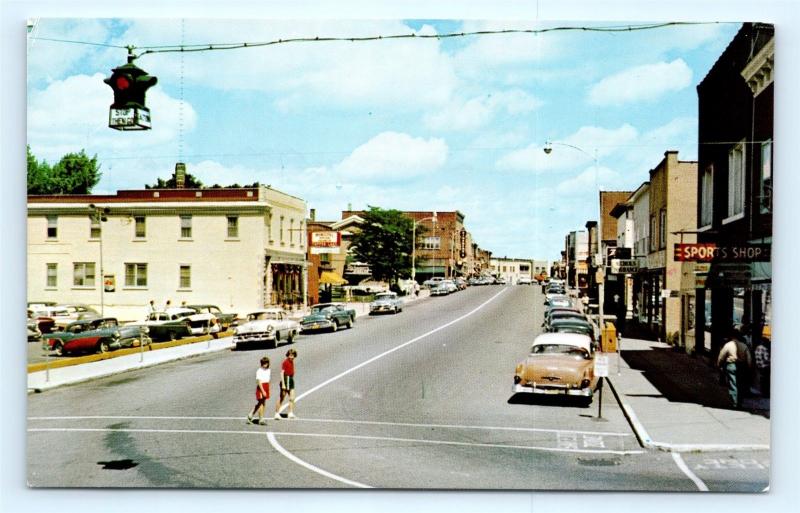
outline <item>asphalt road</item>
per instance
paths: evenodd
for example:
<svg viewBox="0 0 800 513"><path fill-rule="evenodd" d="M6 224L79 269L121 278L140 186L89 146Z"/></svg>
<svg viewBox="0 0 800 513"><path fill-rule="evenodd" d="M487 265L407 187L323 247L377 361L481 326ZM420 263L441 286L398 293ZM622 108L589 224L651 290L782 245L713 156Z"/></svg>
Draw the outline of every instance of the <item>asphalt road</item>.
<svg viewBox="0 0 800 513"><path fill-rule="evenodd" d="M670 453L642 450L608 389L604 392L602 418L598 419L598 397L589 408L559 399L512 399L510 391L515 363L524 357L542 321L542 294L537 286L487 286L418 301L397 315L360 318L352 330L300 336L297 341L297 420L269 420L267 426L246 425L245 415L253 405L254 377L260 356L267 354L273 363L273 398L267 408L273 414L279 369L286 347L217 353L28 396L28 482L33 486L66 487L340 488L585 490L698 491L698 485L680 466L691 468L712 490L761 491L768 481L768 454L744 454L734 464L728 455L688 455L679 462Z"/></svg>

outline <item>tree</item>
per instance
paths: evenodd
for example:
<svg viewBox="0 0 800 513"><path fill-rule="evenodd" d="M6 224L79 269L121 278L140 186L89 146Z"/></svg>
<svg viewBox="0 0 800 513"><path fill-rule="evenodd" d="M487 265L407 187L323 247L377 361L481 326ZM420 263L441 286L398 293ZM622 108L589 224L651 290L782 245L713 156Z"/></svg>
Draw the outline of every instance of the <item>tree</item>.
<svg viewBox="0 0 800 513"><path fill-rule="evenodd" d="M360 226L361 231L353 235L350 248L357 259L368 264L375 279L395 284L399 278L411 275L411 259L413 220L398 210L387 210L370 206L363 216L365 222Z"/></svg>
<svg viewBox="0 0 800 513"><path fill-rule="evenodd" d="M97 161L97 156L89 158L83 149L78 153L69 153L63 156L55 165L51 166L45 161L38 161L27 146L27 180L28 194L89 194L94 186L99 182L101 175Z"/></svg>

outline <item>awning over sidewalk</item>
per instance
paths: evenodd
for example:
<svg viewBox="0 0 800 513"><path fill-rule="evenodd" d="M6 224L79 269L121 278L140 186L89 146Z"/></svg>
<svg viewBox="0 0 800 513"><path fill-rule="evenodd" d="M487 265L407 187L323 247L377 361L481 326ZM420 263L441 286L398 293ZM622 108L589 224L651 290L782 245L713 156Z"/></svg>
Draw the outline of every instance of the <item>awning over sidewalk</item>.
<svg viewBox="0 0 800 513"><path fill-rule="evenodd" d="M349 282L334 272L328 271L323 271L320 278L319 283L322 284L341 285L346 284Z"/></svg>

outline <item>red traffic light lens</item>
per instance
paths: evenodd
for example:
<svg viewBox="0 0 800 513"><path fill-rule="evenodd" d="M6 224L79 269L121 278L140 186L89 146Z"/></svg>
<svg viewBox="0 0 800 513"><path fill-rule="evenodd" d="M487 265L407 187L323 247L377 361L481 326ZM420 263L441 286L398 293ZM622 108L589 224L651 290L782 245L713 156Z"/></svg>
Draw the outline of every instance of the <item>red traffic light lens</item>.
<svg viewBox="0 0 800 513"><path fill-rule="evenodd" d="M126 77L122 76L118 76L115 81L116 87L119 90L125 90L129 88L130 86L130 82Z"/></svg>

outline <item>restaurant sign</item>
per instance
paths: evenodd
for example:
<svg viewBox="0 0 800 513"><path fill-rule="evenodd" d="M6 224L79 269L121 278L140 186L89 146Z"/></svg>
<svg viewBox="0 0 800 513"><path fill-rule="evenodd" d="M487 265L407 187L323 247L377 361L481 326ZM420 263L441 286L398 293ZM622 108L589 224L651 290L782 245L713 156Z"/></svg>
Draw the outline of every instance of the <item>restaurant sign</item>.
<svg viewBox="0 0 800 513"><path fill-rule="evenodd" d="M331 231L321 231L317 232L311 232L309 235L309 244L312 254L335 253L338 255L341 243L341 232Z"/></svg>
<svg viewBox="0 0 800 513"><path fill-rule="evenodd" d="M771 244L754 244L720 245L713 243L680 243L674 245L674 261L705 262L749 262L770 261L771 257Z"/></svg>

